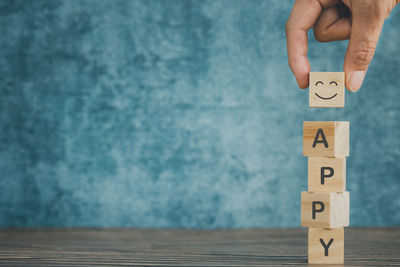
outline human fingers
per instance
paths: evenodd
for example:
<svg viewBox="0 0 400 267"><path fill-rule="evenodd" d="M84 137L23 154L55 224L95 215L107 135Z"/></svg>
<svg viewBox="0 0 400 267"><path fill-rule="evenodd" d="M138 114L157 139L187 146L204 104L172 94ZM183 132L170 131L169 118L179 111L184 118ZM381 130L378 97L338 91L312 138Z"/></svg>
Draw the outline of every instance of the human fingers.
<svg viewBox="0 0 400 267"><path fill-rule="evenodd" d="M345 0L352 12L352 24L349 44L346 52L344 64L344 70L346 74L346 86L349 90L354 92L359 90L362 84L369 65L374 55L376 46L385 20L397 2L393 0L352 0L354 1Z"/></svg>
<svg viewBox="0 0 400 267"><path fill-rule="evenodd" d="M350 14L345 14L348 13L344 10L348 8L341 4L327 8L323 9L318 19L314 25L313 29L314 35L317 40L321 42L328 42L333 41L344 40L349 39L351 30Z"/></svg>
<svg viewBox="0 0 400 267"><path fill-rule="evenodd" d="M313 26L319 15L322 9L321 4L316 0L311 1L309 0L296 0L288 20L285 27L287 40L287 48L289 65L293 73L300 88L304 89L308 87L308 77L310 70L310 64L307 58L308 41L307 34L308 30Z"/></svg>

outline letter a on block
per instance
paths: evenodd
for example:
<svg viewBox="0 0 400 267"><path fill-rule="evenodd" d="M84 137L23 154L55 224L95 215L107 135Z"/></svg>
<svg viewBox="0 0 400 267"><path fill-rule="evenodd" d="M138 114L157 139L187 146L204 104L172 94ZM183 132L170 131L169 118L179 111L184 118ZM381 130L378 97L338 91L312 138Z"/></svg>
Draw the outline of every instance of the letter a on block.
<svg viewBox="0 0 400 267"><path fill-rule="evenodd" d="M344 231L343 226L339 228L328 229L320 228L308 228L308 263L313 264L344 264Z"/></svg>
<svg viewBox="0 0 400 267"><path fill-rule="evenodd" d="M319 128L317 131L316 135L314 139L313 146L314 149L318 143L322 143L323 144L325 148L329 148L329 146L325 136L324 132L322 128Z"/></svg>
<svg viewBox="0 0 400 267"><path fill-rule="evenodd" d="M349 122L344 121L340 122L336 121L305 121L303 125L303 155L310 157L345 157L349 155Z"/></svg>

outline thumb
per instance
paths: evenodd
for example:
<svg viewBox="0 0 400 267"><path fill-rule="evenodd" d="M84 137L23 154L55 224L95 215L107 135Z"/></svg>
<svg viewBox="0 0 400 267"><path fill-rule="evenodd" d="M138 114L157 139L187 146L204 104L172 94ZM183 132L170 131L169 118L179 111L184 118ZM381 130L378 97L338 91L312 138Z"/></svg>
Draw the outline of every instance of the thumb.
<svg viewBox="0 0 400 267"><path fill-rule="evenodd" d="M379 7L373 4L363 4L370 1L362 1L357 5L352 5L352 26L349 43L344 62L344 70L346 74L346 86L349 90L354 92L360 89L364 79L366 72L375 52L376 45L378 41L386 15L384 11Z"/></svg>

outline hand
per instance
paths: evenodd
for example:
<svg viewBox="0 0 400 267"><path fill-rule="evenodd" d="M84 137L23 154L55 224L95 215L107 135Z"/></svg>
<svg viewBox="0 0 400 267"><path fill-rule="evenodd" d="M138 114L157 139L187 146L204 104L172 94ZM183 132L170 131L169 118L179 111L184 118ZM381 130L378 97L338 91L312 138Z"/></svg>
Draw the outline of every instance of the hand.
<svg viewBox="0 0 400 267"><path fill-rule="evenodd" d="M314 33L315 37L318 41L325 42L350 39L348 45L345 57L343 70L346 74L346 88L354 92L358 90L361 86L366 72L374 54L376 45L379 38L384 21L389 15L391 11L400 0L296 0L286 25L287 46L289 65L296 78L299 87L304 89L308 87L308 77L310 70L310 64L307 58L307 33L310 28L314 26Z"/></svg>

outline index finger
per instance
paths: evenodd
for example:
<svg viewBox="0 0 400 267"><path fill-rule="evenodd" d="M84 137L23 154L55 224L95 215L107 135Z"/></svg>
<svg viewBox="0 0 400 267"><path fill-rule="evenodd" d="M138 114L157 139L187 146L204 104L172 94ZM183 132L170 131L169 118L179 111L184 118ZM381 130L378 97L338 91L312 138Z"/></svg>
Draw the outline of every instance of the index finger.
<svg viewBox="0 0 400 267"><path fill-rule="evenodd" d="M308 30L313 26L322 10L322 6L318 0L296 0L286 25L287 48L289 65L296 78L299 87L303 89L308 87L308 77L310 70L310 64L307 58L308 39L307 34Z"/></svg>

